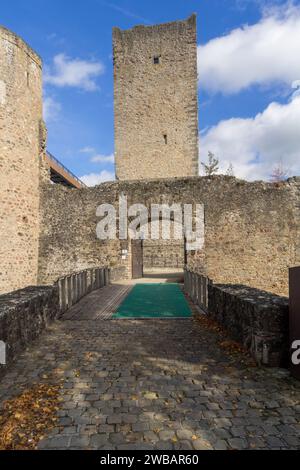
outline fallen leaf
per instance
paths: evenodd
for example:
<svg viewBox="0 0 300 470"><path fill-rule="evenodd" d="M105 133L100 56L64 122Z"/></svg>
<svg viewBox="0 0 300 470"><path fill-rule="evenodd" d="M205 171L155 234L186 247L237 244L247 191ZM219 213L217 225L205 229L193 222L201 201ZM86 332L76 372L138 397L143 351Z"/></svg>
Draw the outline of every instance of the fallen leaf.
<svg viewBox="0 0 300 470"><path fill-rule="evenodd" d="M2 412L0 416L0 450L32 450L36 449L38 442L53 429L57 422L57 418L56 413L58 409L58 400L61 386L56 386L44 384L38 384L29 389L25 389L16 397L4 403Z"/></svg>

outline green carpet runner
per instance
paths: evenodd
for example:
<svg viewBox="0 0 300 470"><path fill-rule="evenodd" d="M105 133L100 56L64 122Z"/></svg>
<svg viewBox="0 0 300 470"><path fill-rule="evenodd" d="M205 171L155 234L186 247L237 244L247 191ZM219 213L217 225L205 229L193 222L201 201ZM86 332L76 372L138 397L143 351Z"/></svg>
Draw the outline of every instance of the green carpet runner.
<svg viewBox="0 0 300 470"><path fill-rule="evenodd" d="M113 318L175 318L190 317L192 314L189 306L178 284L168 283L162 284L137 284L117 309L116 313L113 316Z"/></svg>

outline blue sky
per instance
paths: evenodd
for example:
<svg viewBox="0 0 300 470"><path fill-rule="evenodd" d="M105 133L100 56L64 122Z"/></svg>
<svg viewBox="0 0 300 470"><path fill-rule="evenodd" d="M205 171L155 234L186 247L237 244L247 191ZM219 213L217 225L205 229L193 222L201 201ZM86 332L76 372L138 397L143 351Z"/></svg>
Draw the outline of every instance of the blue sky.
<svg viewBox="0 0 300 470"><path fill-rule="evenodd" d="M113 81L112 58L112 26L128 29L137 24L154 24L185 18L195 11L198 17L198 45L200 157L205 160L208 150L212 150L220 159L222 172L232 163L236 176L250 179L269 178L273 167L279 165L291 175L300 172L299 138L300 134L300 97L292 84L300 80L300 1L260 0L133 0L50 0L3 0L1 4L0 23L23 37L42 57L44 65L44 92L45 114L48 130L48 149L78 176L85 176L85 181L91 184L112 178L114 170L113 161Z"/></svg>

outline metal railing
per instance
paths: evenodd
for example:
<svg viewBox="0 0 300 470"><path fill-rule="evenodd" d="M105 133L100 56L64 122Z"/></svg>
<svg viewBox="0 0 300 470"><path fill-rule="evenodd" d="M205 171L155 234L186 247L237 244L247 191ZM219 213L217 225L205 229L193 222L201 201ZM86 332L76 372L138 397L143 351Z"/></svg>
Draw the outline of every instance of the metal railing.
<svg viewBox="0 0 300 470"><path fill-rule="evenodd" d="M87 187L73 172L66 167L52 154L48 151L46 153L49 158L50 159L52 160L66 172L72 176L72 178L76 180L81 186L86 187Z"/></svg>
<svg viewBox="0 0 300 470"><path fill-rule="evenodd" d="M93 291L101 288L110 284L110 272L109 268L95 268L93 269L89 269L69 275L59 279L57 283L59 291L59 301L61 314L63 313L85 296Z"/></svg>
<svg viewBox="0 0 300 470"><path fill-rule="evenodd" d="M184 289L185 291L191 299L193 303L197 305L202 310L206 313L208 312L208 286L213 283L209 278L198 273L192 271L188 269L184 269Z"/></svg>

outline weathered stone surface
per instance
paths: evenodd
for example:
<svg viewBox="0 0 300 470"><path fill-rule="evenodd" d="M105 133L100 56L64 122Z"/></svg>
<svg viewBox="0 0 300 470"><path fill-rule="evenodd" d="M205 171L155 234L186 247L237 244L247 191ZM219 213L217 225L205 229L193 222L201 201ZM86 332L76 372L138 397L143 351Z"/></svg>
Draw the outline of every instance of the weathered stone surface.
<svg viewBox="0 0 300 470"><path fill-rule="evenodd" d="M141 449L268 449L272 448L291 449L300 449L300 410L299 403L300 383L288 376L268 368L249 367L244 356L231 357L220 348L218 335L214 332L202 329L200 323L194 319L178 320L82 320L80 311L76 319L54 322L16 362L0 383L0 406L3 401L35 383L60 383L62 387L58 426L40 445L41 449ZM99 386L99 376L103 389L97 402L93 401ZM157 400L149 400L144 398L149 391L157 394ZM107 402L107 409L103 408L103 402ZM84 402L77 401L84 396ZM224 418L223 411L229 414Z"/></svg>
<svg viewBox="0 0 300 470"><path fill-rule="evenodd" d="M40 161L42 150L42 69L41 60L35 52L20 38L10 31L0 26L0 294L31 285L37 284L38 257L40 184Z"/></svg>
<svg viewBox="0 0 300 470"><path fill-rule="evenodd" d="M188 20L150 26L137 26L130 30L123 31L118 28L113 28L114 71L115 85L114 92L115 114L115 144L116 174L118 179L125 180L169 177L192 176L198 175L198 117L196 16L192 15Z"/></svg>
<svg viewBox="0 0 300 470"><path fill-rule="evenodd" d="M39 283L51 283L63 275L91 267L109 265L115 268L121 266L127 268L127 276L131 273L130 243L117 240L103 242L96 238L96 227L100 219L96 217L97 207L104 202L118 207L121 192L128 197L128 205L139 203L149 208L152 203L160 204L185 203L204 204L205 214L205 244L203 250L188 255L188 266L207 275L217 283L242 284L285 295L288 290L288 267L300 263L299 231L300 227L300 179L294 178L279 184L260 182L247 182L224 176L216 176L212 178L203 177L106 183L94 188L87 188L80 190L71 190L52 185L44 186L42 201L42 218L39 265ZM122 257L122 249L128 249L129 256L123 261ZM167 256L168 245L166 245L164 260Z"/></svg>
<svg viewBox="0 0 300 470"><path fill-rule="evenodd" d="M184 266L184 244L183 240L172 240L145 240L143 244L143 262L144 270L155 268L177 268L180 270L182 270Z"/></svg>
<svg viewBox="0 0 300 470"><path fill-rule="evenodd" d="M211 316L224 326L234 340L241 342L244 346L250 350L253 356L258 363L275 367L287 365L289 345L289 309L288 298L279 296L260 290L241 285L219 285L209 284L208 289L208 311Z"/></svg>
<svg viewBox="0 0 300 470"><path fill-rule="evenodd" d="M127 268L126 266L115 266L117 267L112 267L110 271L110 281L114 282L120 280L126 279L128 275Z"/></svg>
<svg viewBox="0 0 300 470"><path fill-rule="evenodd" d="M6 344L6 358L7 366L0 366L0 377L4 373L6 369L17 356L21 352L32 343L33 340L38 337L43 330L59 315L59 305L58 290L56 286L31 287L8 294L0 295L0 340Z"/></svg>

